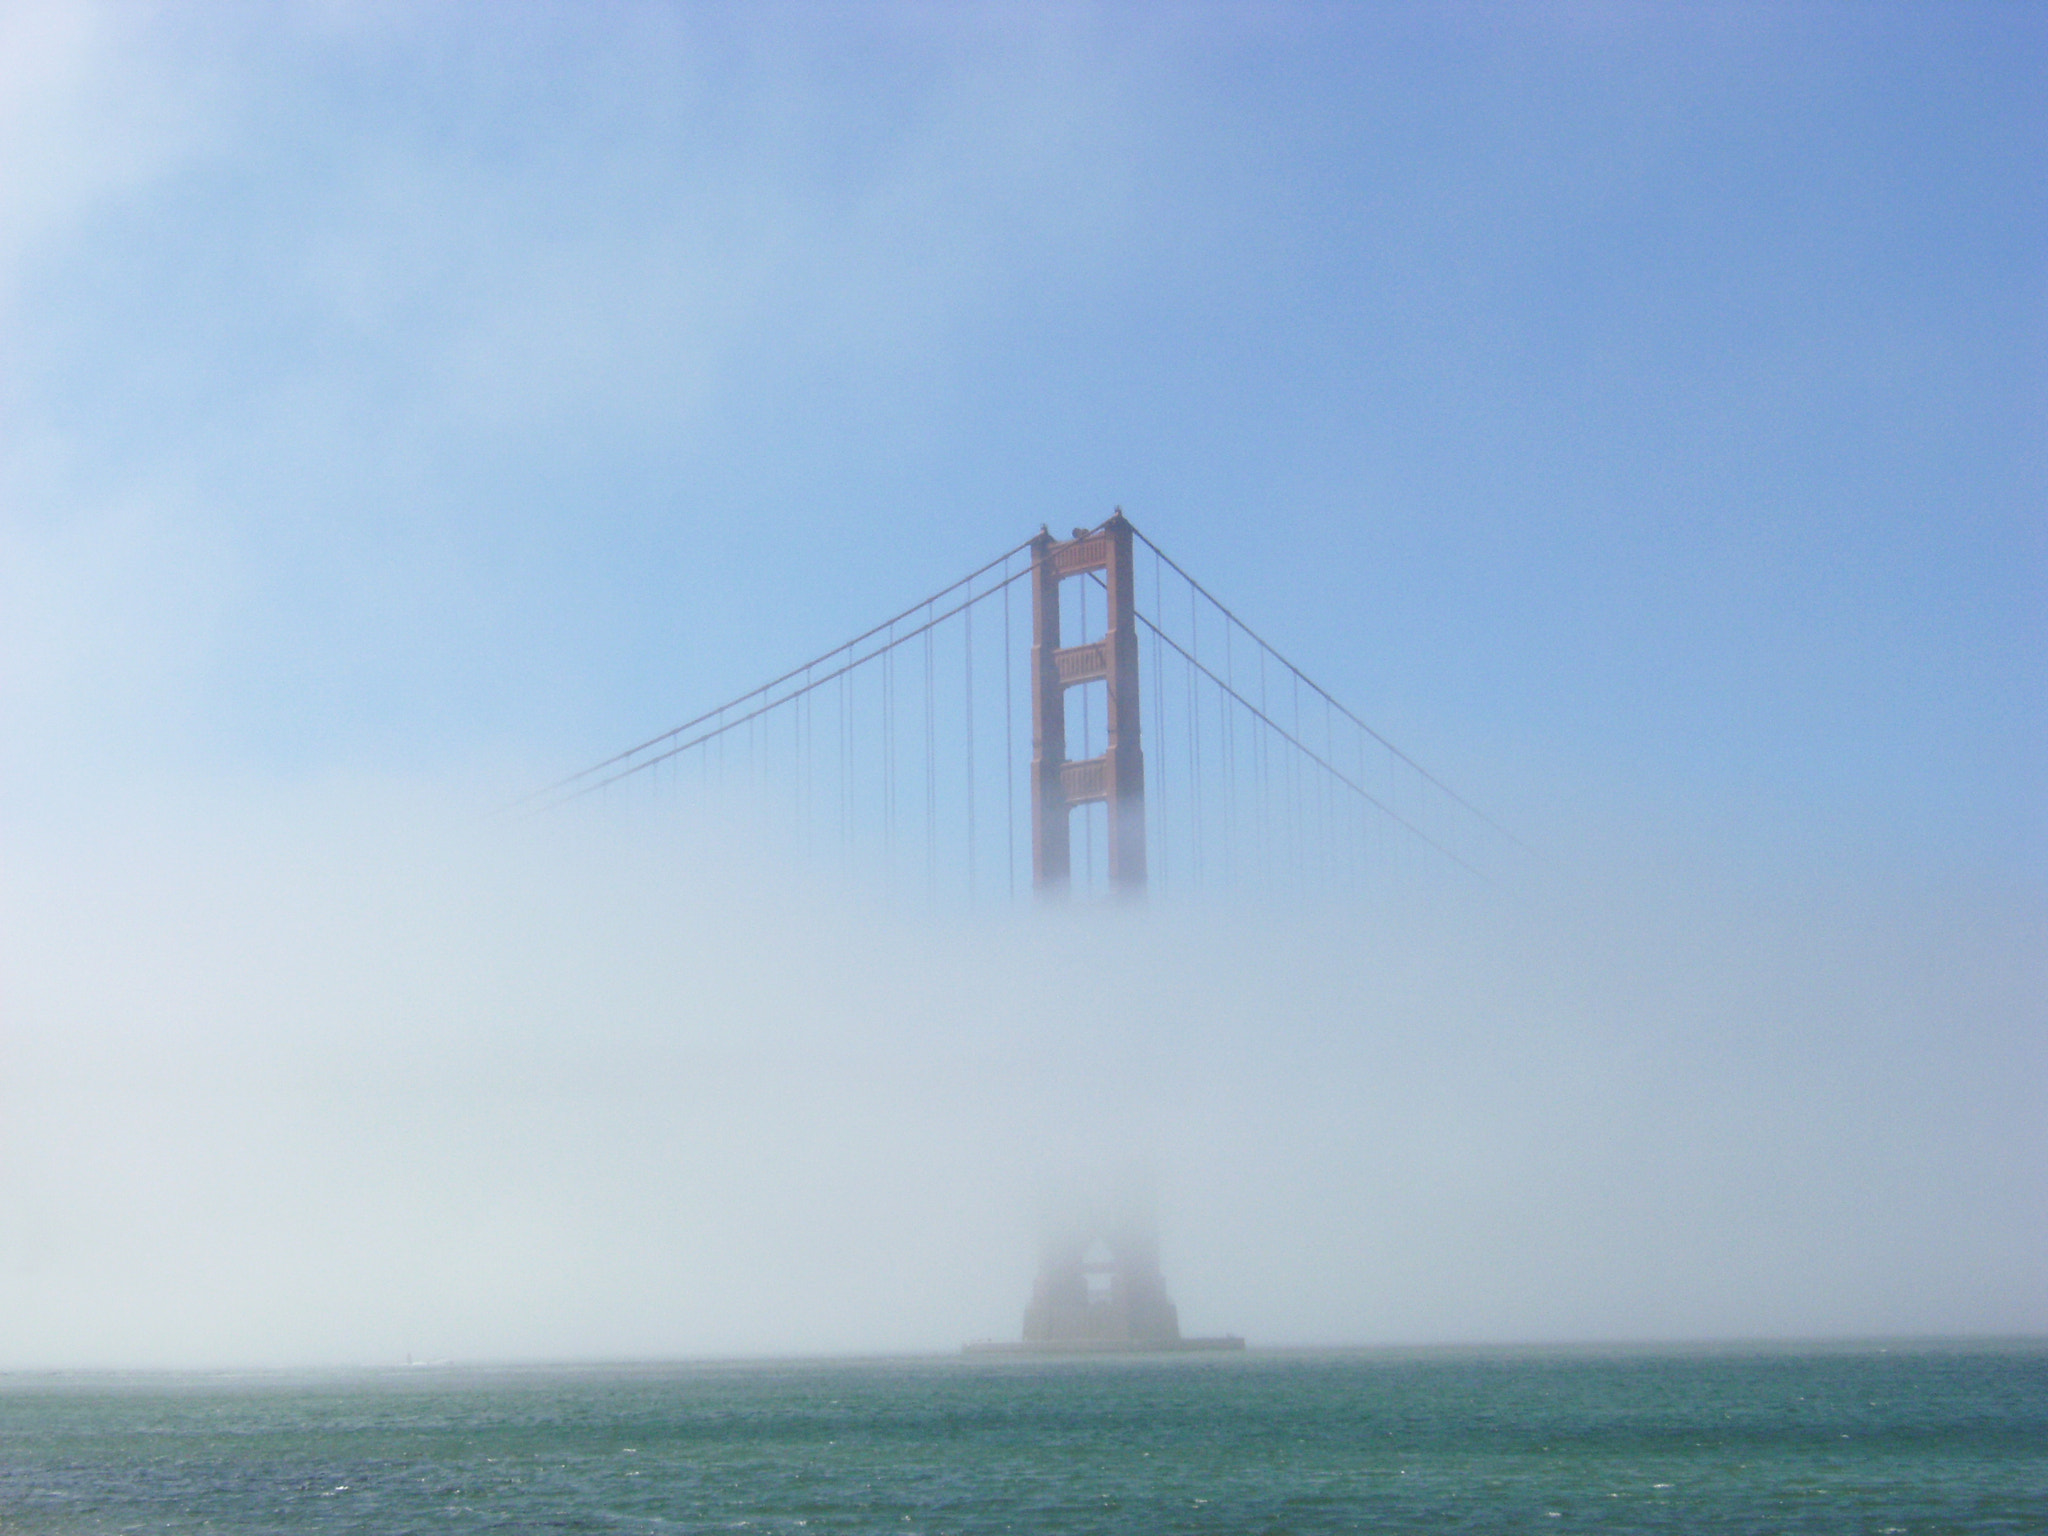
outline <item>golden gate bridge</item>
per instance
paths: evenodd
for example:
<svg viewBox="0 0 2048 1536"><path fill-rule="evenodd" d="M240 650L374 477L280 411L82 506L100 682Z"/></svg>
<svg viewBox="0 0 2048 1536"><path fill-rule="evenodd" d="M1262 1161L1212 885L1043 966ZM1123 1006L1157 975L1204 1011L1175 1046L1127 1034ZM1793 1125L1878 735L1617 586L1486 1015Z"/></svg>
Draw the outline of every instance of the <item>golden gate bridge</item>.
<svg viewBox="0 0 2048 1536"><path fill-rule="evenodd" d="M1324 689L1118 511L1098 527L1035 535L835 648L529 795L518 808L537 813L579 802L688 804L700 814L764 813L793 828L805 852L922 886L934 902L1206 890L1273 894L1383 890L1428 878L1484 879L1525 844Z"/></svg>

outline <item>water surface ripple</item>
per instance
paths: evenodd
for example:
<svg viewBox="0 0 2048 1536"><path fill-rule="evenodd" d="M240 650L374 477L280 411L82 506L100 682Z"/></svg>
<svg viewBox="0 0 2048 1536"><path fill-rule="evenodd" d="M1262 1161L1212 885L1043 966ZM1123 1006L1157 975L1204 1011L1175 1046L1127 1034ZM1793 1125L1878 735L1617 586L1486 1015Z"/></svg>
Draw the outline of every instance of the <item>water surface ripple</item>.
<svg viewBox="0 0 2048 1536"><path fill-rule="evenodd" d="M2048 1346L2020 1345L1647 1352L1368 1352L1081 1360L910 1360L373 1371L311 1375L16 1375L0 1377L0 1533L456 1531L875 1533L1569 1532L1822 1533L2048 1532Z"/></svg>

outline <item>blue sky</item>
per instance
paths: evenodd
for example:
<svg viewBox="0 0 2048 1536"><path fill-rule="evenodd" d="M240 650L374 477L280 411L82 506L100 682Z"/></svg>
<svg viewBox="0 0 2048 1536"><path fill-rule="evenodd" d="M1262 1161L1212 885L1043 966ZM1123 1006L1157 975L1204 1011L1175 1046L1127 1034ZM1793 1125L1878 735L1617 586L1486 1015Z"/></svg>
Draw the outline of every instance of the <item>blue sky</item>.
<svg viewBox="0 0 2048 1536"><path fill-rule="evenodd" d="M2039 883L2042 872L2042 25L2026 7L717 9L272 8L20 10L14 201L6 277L6 502L15 569L73 586L82 625L147 624L59 686L71 716L145 711L126 748L193 771L575 764L830 644L1047 522L1090 522L1116 503L1394 738L1525 823L1591 813L1578 796L1641 798L1661 817L1761 815Z"/></svg>
<svg viewBox="0 0 2048 1536"><path fill-rule="evenodd" d="M2037 1059L2038 940L2048 888L2048 369L2048 20L2032 5L515 6L26 4L0 5L0 816L17 912L157 882L201 848L349 823L330 786L478 804L606 755L847 637L1035 531L1095 522L1115 505L1377 727L1530 839L1617 882L1704 868L1694 910L1791 889L1863 937L1808 957L1818 976L1881 930L1948 957L1957 912L2004 938L1955 976L1998 976L1985 1046L1954 1046L1958 1078ZM54 998L85 953L30 963ZM139 875L116 852L140 839L165 862ZM1984 1219L2040 1213L2038 1182ZM254 889L291 860L250 857Z"/></svg>

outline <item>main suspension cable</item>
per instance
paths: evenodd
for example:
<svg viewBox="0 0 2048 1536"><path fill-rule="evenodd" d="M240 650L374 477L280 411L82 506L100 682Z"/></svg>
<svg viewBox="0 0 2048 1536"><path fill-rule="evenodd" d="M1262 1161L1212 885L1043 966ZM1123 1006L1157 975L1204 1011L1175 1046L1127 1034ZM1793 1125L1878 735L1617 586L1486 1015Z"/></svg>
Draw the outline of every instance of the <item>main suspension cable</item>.
<svg viewBox="0 0 2048 1536"><path fill-rule="evenodd" d="M1528 844L1445 783L1335 698L1268 642L1204 587L1133 524L1132 533L1224 616L1270 653L1332 706L1434 786L1526 852L1535 853Z"/></svg>
<svg viewBox="0 0 2048 1536"><path fill-rule="evenodd" d="M808 677L813 670L884 632L892 632L895 626L999 566L1005 567L1019 553L1031 547L1028 539L888 619L776 677L643 742L531 792L510 803L505 809L514 811L534 801L543 800L572 785L634 757L801 676ZM1017 577L1011 576L1005 579L1004 588ZM991 595L997 588L990 588L980 596ZM814 685L806 681L804 692ZM922 631L913 631L906 639Z"/></svg>
<svg viewBox="0 0 2048 1536"><path fill-rule="evenodd" d="M810 676L800 688L778 695L731 719L718 718L741 703L758 697L767 689L755 688L729 704L695 717L696 726L715 719L716 724L649 757L621 768L605 778L580 783L599 768L622 763L634 753L623 753L550 786L556 793L553 799L541 800L548 791L537 791L509 805L506 810L529 809L535 815L601 789L722 736L827 684L842 679L871 662L891 655L893 651L1009 587L1031 573L1029 565L999 583L940 612L916 627L890 637L885 645L856 656L829 671ZM892 630L900 618L875 627L856 639L825 653L806 667L798 667L782 676L780 683L802 675L879 633ZM684 725L642 744L635 752L669 740L691 727ZM958 590L965 582L955 582L946 591ZM984 565L977 576L992 568Z"/></svg>

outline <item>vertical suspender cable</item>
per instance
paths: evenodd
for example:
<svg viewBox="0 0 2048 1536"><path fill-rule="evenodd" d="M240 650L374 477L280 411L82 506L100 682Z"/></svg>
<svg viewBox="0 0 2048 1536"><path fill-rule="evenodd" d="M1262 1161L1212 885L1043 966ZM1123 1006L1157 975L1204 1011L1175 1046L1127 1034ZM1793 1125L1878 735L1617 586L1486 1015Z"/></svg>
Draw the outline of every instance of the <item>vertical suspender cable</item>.
<svg viewBox="0 0 2048 1536"><path fill-rule="evenodd" d="M1300 786L1309 765L1303 762L1298 753L1290 753L1289 789L1288 793L1290 834L1297 848L1296 861L1301 864L1307 864L1305 809L1304 799ZM1298 673L1293 680L1293 732L1296 739L1301 740L1299 678Z"/></svg>
<svg viewBox="0 0 2048 1536"><path fill-rule="evenodd" d="M839 677L839 735L840 837L842 858L850 861L850 849L852 817L851 798L853 789L852 736L852 703L850 691L850 673L842 671Z"/></svg>
<svg viewBox="0 0 2048 1536"><path fill-rule="evenodd" d="M810 686L811 670L808 665L805 670L805 683L797 702L796 730L799 756L799 800L806 860L814 859L812 814L813 778L812 737L811 732L814 716Z"/></svg>
<svg viewBox="0 0 2048 1536"><path fill-rule="evenodd" d="M1014 902L1016 895L1016 851L1018 839L1016 826L1015 795L1017 769L1014 745L1014 712L1012 686L1015 665L1012 649L1011 613L1011 583L1006 559L1004 588L1004 642L1002 652L1004 687L1005 754L1007 873L1009 899Z"/></svg>
<svg viewBox="0 0 2048 1536"><path fill-rule="evenodd" d="M975 741L973 655L974 601L970 579L968 605L963 615L964 633L964 686L966 757L966 800L968 905L972 908L976 895Z"/></svg>
<svg viewBox="0 0 2048 1536"><path fill-rule="evenodd" d="M894 817L895 813L894 752L894 700L893 677L894 655L894 623L889 626L889 637L883 653L883 725L882 729L884 804L884 853L885 875L894 883Z"/></svg>
<svg viewBox="0 0 2048 1536"><path fill-rule="evenodd" d="M1270 731L1254 724L1251 728L1251 761L1257 770L1257 803L1260 807L1260 862L1272 871L1272 808L1268 802L1272 793L1266 772L1272 758ZM1260 715L1271 715L1266 706L1266 646L1260 647Z"/></svg>
<svg viewBox="0 0 2048 1536"><path fill-rule="evenodd" d="M1084 887L1092 892L1094 885L1094 814L1092 805L1083 807L1084 847ZM1083 758L1092 758L1092 715L1093 709L1092 684L1080 689L1083 744ZM1077 592L1079 603L1079 620L1077 630L1077 643L1086 643L1088 636L1088 594L1091 583L1085 580L1070 582Z"/></svg>
<svg viewBox="0 0 2048 1536"><path fill-rule="evenodd" d="M936 764L934 675L934 646L932 622L932 607L928 603L923 638L924 682L925 799L925 831L927 899L936 902Z"/></svg>
<svg viewBox="0 0 2048 1536"><path fill-rule="evenodd" d="M1187 665L1187 710L1191 776L1190 812L1191 822L1192 878L1197 885L1203 880L1204 850L1202 820L1202 804L1207 785L1201 774L1199 689L1196 668L1199 658L1199 631L1196 595L1191 583L1189 589L1191 650L1197 662Z"/></svg>
<svg viewBox="0 0 2048 1536"><path fill-rule="evenodd" d="M1235 883L1239 876L1239 861L1237 856L1238 812L1237 789L1234 774L1236 747L1237 719L1233 712L1234 699L1233 623L1227 616L1223 629L1225 645L1225 686L1219 693L1219 717L1225 731L1221 764L1226 810L1223 838L1226 880Z"/></svg>
<svg viewBox="0 0 2048 1536"><path fill-rule="evenodd" d="M1333 861L1336 854L1335 786L1327 773L1323 777L1324 793L1322 811L1323 836ZM1324 755L1326 760L1334 763L1334 711L1328 698L1325 702L1326 741Z"/></svg>
<svg viewBox="0 0 2048 1536"><path fill-rule="evenodd" d="M1231 712L1234 690L1233 645L1232 626L1227 617L1223 629L1225 649L1225 686L1219 693L1219 717L1225 725L1219 766L1224 786L1227 815L1223 833L1226 879L1233 882L1238 878L1235 841L1237 808L1234 776L1236 720Z"/></svg>
<svg viewBox="0 0 2048 1536"><path fill-rule="evenodd" d="M1165 694L1163 672L1163 648L1156 627L1152 635L1152 675L1150 684L1154 708L1154 737L1157 744L1154 754L1158 812L1155 824L1159 827L1157 865L1161 885L1170 887L1170 830L1168 823L1167 761L1165 719ZM1155 579L1154 612L1164 619L1160 597L1160 564L1155 551L1154 558Z"/></svg>

